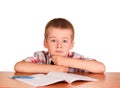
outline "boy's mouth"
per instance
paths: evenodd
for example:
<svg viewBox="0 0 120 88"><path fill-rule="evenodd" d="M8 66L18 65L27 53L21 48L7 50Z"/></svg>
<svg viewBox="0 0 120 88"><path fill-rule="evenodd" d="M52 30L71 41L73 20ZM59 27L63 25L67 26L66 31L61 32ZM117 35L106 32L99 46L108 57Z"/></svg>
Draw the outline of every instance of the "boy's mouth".
<svg viewBox="0 0 120 88"><path fill-rule="evenodd" d="M63 51L59 50L54 51L57 53L63 53Z"/></svg>

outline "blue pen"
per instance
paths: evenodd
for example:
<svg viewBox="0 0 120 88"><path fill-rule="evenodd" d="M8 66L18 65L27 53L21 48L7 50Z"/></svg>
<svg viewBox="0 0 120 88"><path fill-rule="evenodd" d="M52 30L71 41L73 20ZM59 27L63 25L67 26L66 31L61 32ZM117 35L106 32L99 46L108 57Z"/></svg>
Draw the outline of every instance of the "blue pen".
<svg viewBox="0 0 120 88"><path fill-rule="evenodd" d="M31 79L35 77L31 76L12 76L9 78L16 79L14 78L26 79Z"/></svg>

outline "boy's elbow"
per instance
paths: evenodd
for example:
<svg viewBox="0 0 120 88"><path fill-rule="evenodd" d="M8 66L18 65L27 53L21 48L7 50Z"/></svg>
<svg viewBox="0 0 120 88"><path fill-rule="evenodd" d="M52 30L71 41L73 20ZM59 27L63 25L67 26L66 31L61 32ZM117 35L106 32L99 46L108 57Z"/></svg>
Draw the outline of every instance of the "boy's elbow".
<svg viewBox="0 0 120 88"><path fill-rule="evenodd" d="M105 65L101 63L100 67L98 68L96 68L96 72L94 73L103 73L107 70L106 69Z"/></svg>
<svg viewBox="0 0 120 88"><path fill-rule="evenodd" d="M16 72L20 72L20 70L22 66L21 67L22 63L21 62L17 62L14 67L14 69Z"/></svg>
<svg viewBox="0 0 120 88"><path fill-rule="evenodd" d="M101 73L104 73L106 70L106 68L104 64L103 64L101 69Z"/></svg>
<svg viewBox="0 0 120 88"><path fill-rule="evenodd" d="M14 69L17 73L18 72L19 64L19 62L17 62L14 67Z"/></svg>

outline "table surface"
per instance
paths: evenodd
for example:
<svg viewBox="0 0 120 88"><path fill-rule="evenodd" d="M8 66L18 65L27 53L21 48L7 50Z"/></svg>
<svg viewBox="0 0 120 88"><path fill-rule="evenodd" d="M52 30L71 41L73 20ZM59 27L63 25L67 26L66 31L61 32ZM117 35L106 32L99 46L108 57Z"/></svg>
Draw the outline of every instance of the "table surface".
<svg viewBox="0 0 120 88"><path fill-rule="evenodd" d="M103 74L98 74L84 73L85 74L76 73L78 74L91 77L98 79L100 81L90 82L84 82L82 81L76 82L71 83L73 84L69 84L65 82L61 82L57 83L47 86L41 87L36 87L39 88L120 88L120 72L106 72ZM10 76L15 75L31 75L33 74L19 73L5 71L1 71L0 74L0 88L34 88L34 87L25 83L18 81L14 79L9 78Z"/></svg>

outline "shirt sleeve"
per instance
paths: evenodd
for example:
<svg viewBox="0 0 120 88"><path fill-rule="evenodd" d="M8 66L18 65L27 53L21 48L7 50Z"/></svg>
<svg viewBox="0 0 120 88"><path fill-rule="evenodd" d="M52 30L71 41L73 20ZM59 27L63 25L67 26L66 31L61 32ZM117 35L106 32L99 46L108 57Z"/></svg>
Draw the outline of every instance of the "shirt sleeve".
<svg viewBox="0 0 120 88"><path fill-rule="evenodd" d="M25 58L24 61L29 62L41 64L45 64L46 62L45 56L44 55L42 51L37 51L39 52L35 52L33 56Z"/></svg>

